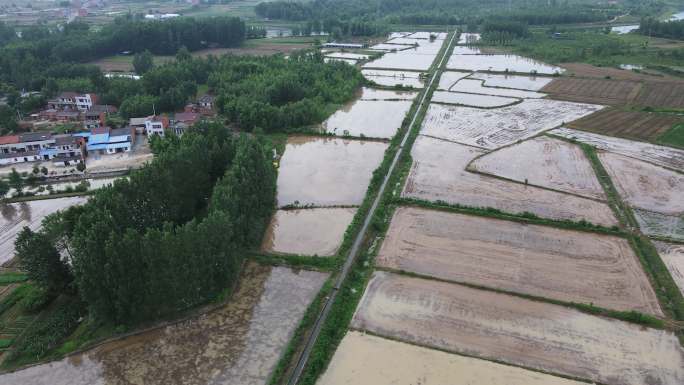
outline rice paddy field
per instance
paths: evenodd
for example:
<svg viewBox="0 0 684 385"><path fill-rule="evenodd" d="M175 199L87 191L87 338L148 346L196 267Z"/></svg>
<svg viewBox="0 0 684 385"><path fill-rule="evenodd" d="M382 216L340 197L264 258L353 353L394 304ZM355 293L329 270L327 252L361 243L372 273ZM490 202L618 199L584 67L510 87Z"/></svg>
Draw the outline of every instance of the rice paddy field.
<svg viewBox="0 0 684 385"><path fill-rule="evenodd" d="M668 131L676 124L684 122L684 118L678 115L672 114L665 114L634 111L628 111L617 108L608 108L570 123L566 126L576 129L593 132L606 135L645 141L655 141L662 135Z"/></svg>
<svg viewBox="0 0 684 385"><path fill-rule="evenodd" d="M434 103L438 103L449 104L468 107L483 108L495 108L509 106L521 102L520 99L496 96L455 92L441 91L434 91L431 101Z"/></svg>
<svg viewBox="0 0 684 385"><path fill-rule="evenodd" d="M562 68L550 65L531 59L515 55L460 55L456 54L451 56L447 64L447 69L458 70L481 71L514 73L535 74L544 74L549 75L558 74L564 72Z"/></svg>
<svg viewBox="0 0 684 385"><path fill-rule="evenodd" d="M664 242L660 241L654 241L653 243L657 250L661 258L667 267L673 279L683 294L684 294L684 245Z"/></svg>
<svg viewBox="0 0 684 385"><path fill-rule="evenodd" d="M539 133L559 126L601 109L600 105L583 104L543 99L528 99L514 105L495 109L481 109L466 107L456 107L433 104L429 107L421 130L422 134L481 148L486 149L495 149L522 140L526 139Z"/></svg>
<svg viewBox="0 0 684 385"><path fill-rule="evenodd" d="M401 126L405 116L411 108L412 100L366 100L362 99L351 103L343 108L337 111L322 124L322 129L326 132L339 136L346 136L391 139Z"/></svg>
<svg viewBox="0 0 684 385"><path fill-rule="evenodd" d="M379 85L392 87L399 86L418 88L424 88L424 83L420 76L420 72L404 71L378 70L363 69L362 73L365 78L378 84Z"/></svg>
<svg viewBox="0 0 684 385"><path fill-rule="evenodd" d="M523 98L541 98L546 96L545 94L529 91L508 88L494 87L485 84L487 80L474 79L466 78L459 81L452 85L449 90L455 92L464 92L500 96Z"/></svg>
<svg viewBox="0 0 684 385"><path fill-rule="evenodd" d="M480 73L476 73L471 76L471 78L483 80L485 87L497 87L517 89L532 91L539 91L552 81L554 78L535 76L525 76L501 74Z"/></svg>

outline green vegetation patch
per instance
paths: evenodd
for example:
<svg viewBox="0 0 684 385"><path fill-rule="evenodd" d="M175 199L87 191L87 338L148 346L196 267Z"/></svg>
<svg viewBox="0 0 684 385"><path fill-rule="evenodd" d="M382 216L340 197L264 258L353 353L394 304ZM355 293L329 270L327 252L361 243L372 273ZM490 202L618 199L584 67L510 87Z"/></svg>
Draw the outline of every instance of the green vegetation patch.
<svg viewBox="0 0 684 385"><path fill-rule="evenodd" d="M684 123L681 123L674 126L658 138L657 141L662 144L671 146L675 147L684 148Z"/></svg>
<svg viewBox="0 0 684 385"><path fill-rule="evenodd" d="M6 285L10 284L15 283L25 282L28 278L26 274L18 272L7 272L5 273L1 273L0 276L0 285Z"/></svg>

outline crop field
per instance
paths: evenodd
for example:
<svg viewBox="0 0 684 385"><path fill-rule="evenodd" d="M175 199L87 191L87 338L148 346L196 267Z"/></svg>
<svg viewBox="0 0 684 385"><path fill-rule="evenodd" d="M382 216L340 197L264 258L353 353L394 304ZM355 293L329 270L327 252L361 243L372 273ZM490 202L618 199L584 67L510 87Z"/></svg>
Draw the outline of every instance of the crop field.
<svg viewBox="0 0 684 385"><path fill-rule="evenodd" d="M531 73L551 75L564 72L562 68L550 65L528 58L516 55L508 55L499 54L495 55L452 55L447 64L447 69L477 71L502 72L522 73L529 74Z"/></svg>
<svg viewBox="0 0 684 385"><path fill-rule="evenodd" d="M579 221L583 219L593 223L610 227L617 224L615 217L607 204L593 200L500 179L466 171L467 165L475 158L487 152L476 148L420 135L412 148L413 164L401 196L426 200L434 202L439 201L473 207L490 207L511 213L530 212L544 218Z"/></svg>
<svg viewBox="0 0 684 385"><path fill-rule="evenodd" d="M517 89L532 91L538 91L551 82L554 78L546 77L528 76L482 73L475 73L469 78L484 80L484 87L497 87Z"/></svg>
<svg viewBox="0 0 684 385"><path fill-rule="evenodd" d="M408 35L408 37L416 39L430 39L431 35L435 35L435 40L445 40L447 37L447 33L443 32L431 32L422 31L418 32L415 32Z"/></svg>
<svg viewBox="0 0 684 385"><path fill-rule="evenodd" d="M655 165L621 155L608 152L599 152L599 158L612 180L616 188L624 200L632 206L646 210L672 215L684 215L684 174L674 172Z"/></svg>
<svg viewBox="0 0 684 385"><path fill-rule="evenodd" d="M655 294L644 271L626 239L508 221L418 208L399 208L395 213L377 258L378 266L395 270L406 271L436 278L569 302L583 303L623 311L634 310L663 317Z"/></svg>
<svg viewBox="0 0 684 385"><path fill-rule="evenodd" d="M236 383L250 385L265 385L308 306L321 288L328 275L324 273L258 265L253 263L246 266L237 289L226 305L214 311L165 327L148 331L101 345L85 353L0 376L0 384L46 385L48 377L50 385L135 384L168 385L179 384Z"/></svg>
<svg viewBox="0 0 684 385"><path fill-rule="evenodd" d="M638 140L648 140L653 141L666 132L674 125L684 121L681 116L674 115L632 111L626 111L616 108L607 108L570 123L567 126L571 128L613 136L630 138Z"/></svg>
<svg viewBox="0 0 684 385"><path fill-rule="evenodd" d="M331 256L335 254L341 244L345 232L356 212L356 208L313 208L307 209L279 210L275 213L265 234L261 248L263 252L279 254L291 254L313 256Z"/></svg>
<svg viewBox="0 0 684 385"><path fill-rule="evenodd" d="M681 242L684 241L684 216L669 215L636 208L633 208L634 215L642 232L650 236L655 236L664 237L677 240Z"/></svg>
<svg viewBox="0 0 684 385"><path fill-rule="evenodd" d="M684 108L684 82L645 82L642 90L634 102L639 105L644 106L667 108Z"/></svg>
<svg viewBox="0 0 684 385"><path fill-rule="evenodd" d="M667 267L672 277L684 296L684 245L668 243L658 241L654 241L653 243L657 250L661 258Z"/></svg>
<svg viewBox="0 0 684 385"><path fill-rule="evenodd" d="M451 87L449 91L458 92L464 92L481 94L512 97L523 98L542 98L546 96L545 94L529 91L504 88L500 88L487 86L483 85L485 81L477 79L461 79Z"/></svg>
<svg viewBox="0 0 684 385"><path fill-rule="evenodd" d="M388 139L394 136L400 127L412 104L411 100L394 101L358 100L337 111L324 122L321 124L324 131L340 136L348 136L378 138Z"/></svg>
<svg viewBox="0 0 684 385"><path fill-rule="evenodd" d="M449 104L461 106L481 108L495 108L509 106L520 102L520 99L511 98L496 96L444 91L435 91L431 100L432 102L437 103Z"/></svg>
<svg viewBox="0 0 684 385"><path fill-rule="evenodd" d="M343 339L326 371L317 384L322 385L333 385L356 384L362 379L364 383L376 385L513 385L586 385L584 383L479 359L452 354L379 337L351 330Z"/></svg>
<svg viewBox="0 0 684 385"><path fill-rule="evenodd" d="M482 36L478 33L461 33L459 37L459 40L457 44L469 44L474 43L480 40Z"/></svg>
<svg viewBox="0 0 684 385"><path fill-rule="evenodd" d="M543 136L539 136L492 152L476 159L468 166L468 170L489 174L527 184L571 193L590 198L602 200L606 199L604 191L595 174L591 164L580 147L562 140Z"/></svg>
<svg viewBox="0 0 684 385"><path fill-rule="evenodd" d="M437 89L447 91L458 81L470 75L470 72L448 71L444 71L441 75Z"/></svg>
<svg viewBox="0 0 684 385"><path fill-rule="evenodd" d="M291 205L300 206L314 205L319 206L358 205L362 202L373 172L381 162L388 144L375 141L364 141L334 138L294 136L289 138L279 168L277 183L277 197L278 207Z"/></svg>
<svg viewBox="0 0 684 385"><path fill-rule="evenodd" d="M455 46L452 52L453 55L480 55L484 54L482 50L481 49L477 47L461 46Z"/></svg>
<svg viewBox="0 0 684 385"><path fill-rule="evenodd" d="M351 327L395 339L454 352L491 359L520 366L596 381L610 385L641 385L645 384L678 385L684 383L684 352L673 332L647 328L629 323L586 314L570 308L484 290L474 289L459 285L397 275L385 272L375 272L354 315Z"/></svg>
<svg viewBox="0 0 684 385"><path fill-rule="evenodd" d="M363 87L361 93L360 100L408 100L413 101L418 94L417 92L405 91L385 90L367 87Z"/></svg>
<svg viewBox="0 0 684 385"><path fill-rule="evenodd" d="M649 143L635 141L586 132L563 127L549 132L551 134L563 137L592 145L598 149L607 151L626 156L675 170L684 170L684 150L681 150Z"/></svg>
<svg viewBox="0 0 684 385"><path fill-rule="evenodd" d="M555 79L550 83L541 89L541 92L548 93L552 97L556 99L578 102L591 103L610 105L621 105L633 103L642 89L642 83L636 81L624 80L590 79L564 77Z"/></svg>
<svg viewBox="0 0 684 385"><path fill-rule="evenodd" d="M420 72L400 71L374 70L369 70L363 69L362 73L365 78L380 85L387 86L407 86L415 88L423 88L424 84L423 80L419 78Z"/></svg>
<svg viewBox="0 0 684 385"><path fill-rule="evenodd" d="M14 257L14 241L25 225L35 231L39 229L42 221L45 217L60 210L66 209L72 206L85 203L88 198L78 197L72 197L68 198L63 198L39 200L29 202L8 204L0 203L0 264L4 264Z"/></svg>
<svg viewBox="0 0 684 385"><path fill-rule="evenodd" d="M410 53L406 51L401 51L399 52L391 52L387 53L380 58L364 64L363 68L392 69L400 69L425 71L429 69L436 55L427 55L415 53Z"/></svg>
<svg viewBox="0 0 684 385"><path fill-rule="evenodd" d="M352 53L344 52L336 52L327 54L326 53L326 57L333 58L349 59L356 60L365 60L369 58L370 57L369 55Z"/></svg>
<svg viewBox="0 0 684 385"><path fill-rule="evenodd" d="M384 43L374 45L369 48L373 50L384 51L399 51L404 50L410 48L412 48L412 46L408 45L390 44Z"/></svg>
<svg viewBox="0 0 684 385"><path fill-rule="evenodd" d="M520 103L512 106L495 109L481 109L465 107L456 107L433 104L429 107L421 130L422 134L432 136L486 149L495 149L522 140L599 110L603 106L565 102L543 99L527 99Z"/></svg>

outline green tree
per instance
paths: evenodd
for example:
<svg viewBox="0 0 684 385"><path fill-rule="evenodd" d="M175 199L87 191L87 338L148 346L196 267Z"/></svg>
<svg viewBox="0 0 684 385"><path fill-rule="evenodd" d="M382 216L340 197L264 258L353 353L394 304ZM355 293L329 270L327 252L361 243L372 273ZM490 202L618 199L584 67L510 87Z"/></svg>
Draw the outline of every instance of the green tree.
<svg viewBox="0 0 684 385"><path fill-rule="evenodd" d="M21 176L16 170L17 169L12 168L12 170L9 176L9 186L14 189L19 193L23 190L24 184L23 178Z"/></svg>
<svg viewBox="0 0 684 385"><path fill-rule="evenodd" d="M3 198L9 191L10 187L8 182L2 179L0 179L0 198Z"/></svg>
<svg viewBox="0 0 684 385"><path fill-rule="evenodd" d="M133 59L133 64L135 72L141 75L145 74L154 67L153 56L150 51L146 50L141 53L135 55Z"/></svg>
<svg viewBox="0 0 684 385"><path fill-rule="evenodd" d="M22 269L26 271L30 279L40 286L52 293L60 293L71 281L72 277L66 264L61 258L59 253L55 247L45 234L39 232L35 233L29 227L24 227L15 241L15 250Z"/></svg>

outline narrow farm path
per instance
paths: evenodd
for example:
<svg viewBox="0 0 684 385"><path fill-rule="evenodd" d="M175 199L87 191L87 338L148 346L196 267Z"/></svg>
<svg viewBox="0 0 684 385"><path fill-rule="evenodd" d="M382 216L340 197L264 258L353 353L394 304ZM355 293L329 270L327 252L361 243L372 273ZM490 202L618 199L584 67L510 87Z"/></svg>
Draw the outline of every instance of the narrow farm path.
<svg viewBox="0 0 684 385"><path fill-rule="evenodd" d="M336 280L333 288L316 320L311 332L306 340L306 344L300 355L288 381L288 385L294 385L298 383L317 339L334 303L340 288L345 281L358 254L376 210L383 196L389 180L395 169L399 159L405 151L411 151L406 145L410 136L411 131L425 106L429 101L427 97L435 81L440 78L446 60L457 33L454 33L448 41L446 47L441 50L436 68L424 90L418 106L414 111L411 121L402 139L401 144L392 161L384 177L378 192L365 218L362 226L355 238L352 246L346 258L341 271Z"/></svg>

